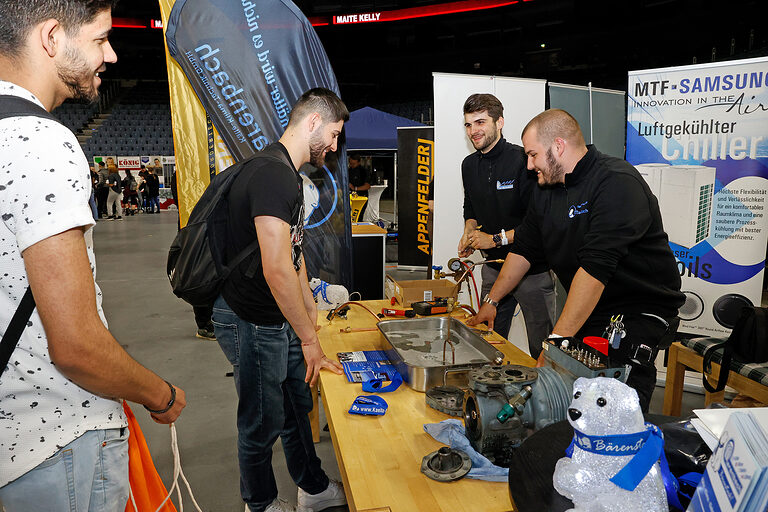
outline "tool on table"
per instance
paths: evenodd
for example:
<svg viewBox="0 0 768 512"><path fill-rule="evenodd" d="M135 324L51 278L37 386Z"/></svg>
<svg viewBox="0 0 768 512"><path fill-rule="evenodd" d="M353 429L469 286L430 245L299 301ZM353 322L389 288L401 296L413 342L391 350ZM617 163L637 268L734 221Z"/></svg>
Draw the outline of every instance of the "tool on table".
<svg viewBox="0 0 768 512"><path fill-rule="evenodd" d="M334 316L337 316L346 320L346 316L350 309L349 305L344 306L329 310L329 311L326 317L327 320L331 321Z"/></svg>
<svg viewBox="0 0 768 512"><path fill-rule="evenodd" d="M413 311L417 314L424 316L439 314L443 314L449 312L449 303L447 298L440 297L430 301L425 301L415 302L411 304Z"/></svg>
<svg viewBox="0 0 768 512"><path fill-rule="evenodd" d="M387 402L380 396L361 395L361 396L356 397L349 411L350 414L379 416L385 414L388 407Z"/></svg>
<svg viewBox="0 0 768 512"><path fill-rule="evenodd" d="M412 318L416 316L416 311L412 310L408 310L389 308L382 308L381 313L386 316L401 316L409 318Z"/></svg>
<svg viewBox="0 0 768 512"><path fill-rule="evenodd" d="M350 333L361 332L374 331L378 331L378 327L357 328L353 328L349 326L346 326L348 327L338 329L340 333Z"/></svg>

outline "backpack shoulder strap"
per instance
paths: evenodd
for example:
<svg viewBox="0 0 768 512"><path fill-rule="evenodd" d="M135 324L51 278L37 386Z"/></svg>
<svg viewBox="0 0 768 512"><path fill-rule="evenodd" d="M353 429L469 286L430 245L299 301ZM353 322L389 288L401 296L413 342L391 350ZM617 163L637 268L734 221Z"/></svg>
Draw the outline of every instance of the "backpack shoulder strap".
<svg viewBox="0 0 768 512"><path fill-rule="evenodd" d="M28 287L7 328L0 342L0 375L4 371L17 344L35 308L35 301L30 287ZM0 119L24 116L35 116L49 119L61 123L58 119L36 103L14 95L0 95Z"/></svg>
<svg viewBox="0 0 768 512"><path fill-rule="evenodd" d="M0 343L0 376L4 371L10 358L17 345L20 338L35 307L35 301L30 287L28 287L5 332Z"/></svg>
<svg viewBox="0 0 768 512"><path fill-rule="evenodd" d="M12 117L31 116L46 118L61 123L58 119L39 105L29 100L11 95L0 95L0 119Z"/></svg>

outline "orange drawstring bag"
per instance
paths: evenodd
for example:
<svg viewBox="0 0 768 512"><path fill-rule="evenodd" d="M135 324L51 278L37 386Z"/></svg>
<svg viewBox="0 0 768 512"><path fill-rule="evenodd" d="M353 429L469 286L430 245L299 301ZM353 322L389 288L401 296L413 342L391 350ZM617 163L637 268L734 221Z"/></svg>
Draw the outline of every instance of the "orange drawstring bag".
<svg viewBox="0 0 768 512"><path fill-rule="evenodd" d="M128 423L130 434L128 442L129 458L129 479L132 496L135 501L135 509L130 497L126 506L125 512L155 512L168 496L168 492L159 475L152 460L145 438L133 413L125 400L123 406ZM164 512L177 512L172 502L168 500L160 511Z"/></svg>

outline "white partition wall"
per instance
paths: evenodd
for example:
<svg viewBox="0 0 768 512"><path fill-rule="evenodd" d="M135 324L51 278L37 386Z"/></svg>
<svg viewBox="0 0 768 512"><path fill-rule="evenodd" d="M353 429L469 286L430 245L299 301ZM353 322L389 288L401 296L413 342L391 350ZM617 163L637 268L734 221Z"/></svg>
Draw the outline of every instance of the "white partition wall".
<svg viewBox="0 0 768 512"><path fill-rule="evenodd" d="M445 265L449 258L457 256L457 245L463 229L463 189L461 177L461 161L475 150L465 135L462 106L469 95L476 93L492 93L504 104L505 127L502 134L509 142L521 144L520 136L522 130L529 120L545 109L545 80L540 80L468 75L433 73L434 87L435 136L434 225L433 265ZM480 287L480 271L475 276Z"/></svg>

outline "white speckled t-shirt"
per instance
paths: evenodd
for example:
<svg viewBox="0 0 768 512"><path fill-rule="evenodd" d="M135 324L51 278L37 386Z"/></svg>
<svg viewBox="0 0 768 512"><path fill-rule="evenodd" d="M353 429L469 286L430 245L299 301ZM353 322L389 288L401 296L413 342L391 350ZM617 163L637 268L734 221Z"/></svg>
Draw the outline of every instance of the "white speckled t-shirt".
<svg viewBox="0 0 768 512"><path fill-rule="evenodd" d="M101 307L101 293L95 282L95 263L92 240L93 217L88 203L91 187L88 164L75 136L70 130L55 121L33 116L0 119L0 334L4 333L28 286L22 251L40 241L75 227L86 226L85 239L96 288L98 313L107 325ZM23 475L85 432L92 430L126 426L120 402L100 397L83 389L59 372L51 361L43 325L35 309L0 379L0 487ZM0 81L0 95L15 95L42 105L29 91L8 82ZM57 264L50 261L50 279L57 279Z"/></svg>

